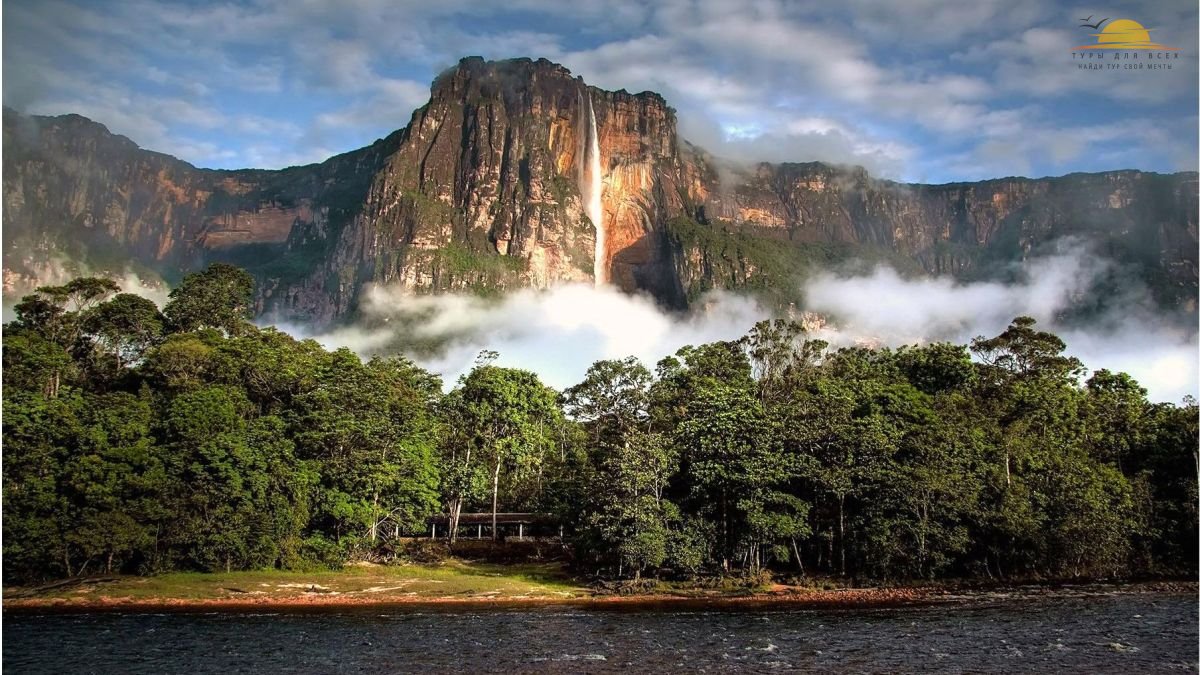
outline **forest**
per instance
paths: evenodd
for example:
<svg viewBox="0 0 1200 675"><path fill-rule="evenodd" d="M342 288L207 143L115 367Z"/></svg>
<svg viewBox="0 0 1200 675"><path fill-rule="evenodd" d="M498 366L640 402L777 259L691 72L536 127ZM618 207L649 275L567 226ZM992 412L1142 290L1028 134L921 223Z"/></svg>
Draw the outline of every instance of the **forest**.
<svg viewBox="0 0 1200 675"><path fill-rule="evenodd" d="M389 561L433 514L508 511L551 513L563 524L563 545L576 574L610 579L687 578L773 574L895 580L1119 578L1197 574L1197 403L1153 404L1138 383L1123 373L1087 369L1029 317L1016 317L1003 333L964 344L935 343L897 348L833 348L787 320L760 321L740 340L685 347L651 367L632 358L595 362L581 382L561 392L545 386L533 372L498 366L496 353L482 352L473 370L450 386L404 357L362 358L252 324L253 279L235 266L216 264L181 281L162 308L104 278L78 278L24 297L3 332L3 576L13 584L98 573L333 568L358 560Z"/></svg>

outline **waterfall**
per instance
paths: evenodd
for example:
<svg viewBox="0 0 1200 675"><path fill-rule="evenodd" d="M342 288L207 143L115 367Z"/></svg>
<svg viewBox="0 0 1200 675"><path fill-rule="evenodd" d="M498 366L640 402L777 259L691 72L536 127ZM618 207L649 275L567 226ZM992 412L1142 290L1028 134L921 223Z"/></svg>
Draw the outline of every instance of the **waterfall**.
<svg viewBox="0 0 1200 675"><path fill-rule="evenodd" d="M595 229L594 277L596 287L608 282L606 230L603 221L602 192L602 168L596 123L590 95L586 93L586 107L588 127L586 135L581 144L584 150L580 166L581 180L581 191L586 212Z"/></svg>

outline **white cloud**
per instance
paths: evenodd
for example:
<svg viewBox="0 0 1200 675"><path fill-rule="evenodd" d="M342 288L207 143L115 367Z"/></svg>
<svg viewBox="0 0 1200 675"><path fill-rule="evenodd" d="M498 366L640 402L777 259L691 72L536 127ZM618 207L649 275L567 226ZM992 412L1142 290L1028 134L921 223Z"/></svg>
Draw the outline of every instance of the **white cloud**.
<svg viewBox="0 0 1200 675"><path fill-rule="evenodd" d="M242 164L248 167L283 167L300 166L322 162L339 153L339 151L327 146L304 143L284 146L274 143L253 143L241 149L239 156Z"/></svg>
<svg viewBox="0 0 1200 675"><path fill-rule="evenodd" d="M772 313L751 299L723 291L708 295L688 314L667 313L645 296L627 295L610 288L570 285L544 290L524 289L494 301L468 295L413 295L395 288L373 287L365 294L362 322L315 337L327 347L347 346L362 354L389 353L432 340L446 341L436 354L412 352L419 363L444 376L448 384L470 369L479 350L492 349L500 352L500 364L533 370L552 386L563 388L580 381L586 368L596 360L636 356L649 366L685 345L736 339ZM905 279L886 266L853 276L826 274L813 278L800 289L805 309L828 317L831 322L814 334L838 346L868 344L896 346L942 340L965 344L975 337L997 335L1018 315L1029 315L1067 340L1068 352L1081 358L1087 366L1129 372L1158 400L1177 401L1185 394L1197 394L1197 336L1179 330L1155 314L1137 289L1131 288L1119 314L1102 317L1086 326L1063 325L1058 317L1110 265L1079 245L1066 243L1059 253L1032 260L1020 270L1016 283L984 282L960 283L944 278Z"/></svg>
<svg viewBox="0 0 1200 675"><path fill-rule="evenodd" d="M1165 155L1178 167L1194 168L1194 130L1187 130L1196 95L1196 58L1184 59L1172 71L1106 78L1102 86L1073 68L1068 54L1078 11L1029 0L982 0L968 3L919 0L901 5L852 0L830 6L768 0L672 0L646 5L629 0L575 3L517 0L500 6L456 0L433 3L356 0L345 3L260 1L195 6L139 0L98 9L74 0L48 0L6 8L5 99L9 106L88 101L94 88L124 88L140 99L142 86L190 104L137 111L125 106L89 107L139 121L139 126L102 118L101 122L132 130L149 121L148 131L131 137L148 146L192 133L178 129L184 125L230 136L215 152L183 158L203 163L231 148L238 159L308 155L298 145L347 151L405 124L412 109L423 103L431 76L463 56L547 56L606 89L659 90L677 110L683 127L708 134L696 140L720 156L764 152L764 159L858 163L894 179L941 175L952 166L985 166L1001 175L1063 168L1107 168L1093 143L1058 138L1047 145L1019 143L1023 129L1062 129L1152 119L1185 132L1174 149L1159 147L1125 165L1162 169ZM1142 19L1172 44L1196 44L1196 8L1185 4L1137 2L1120 10ZM284 117L299 129L259 133L244 117ZM1113 102L1126 106L1080 120L1069 113ZM720 128L753 131L726 148ZM794 120L830 120L825 129L797 129ZM75 73L78 87L64 84ZM222 127L213 112L232 123Z"/></svg>
<svg viewBox="0 0 1200 675"><path fill-rule="evenodd" d="M721 128L711 121L692 118L680 120L680 135L721 158L739 163L804 161L823 161L828 163L862 165L875 176L890 177L902 175L906 166L915 155L915 149L905 144L880 138L826 117L803 117L791 118L781 113L775 118L764 117L765 125L749 124L743 127L732 124Z"/></svg>
<svg viewBox="0 0 1200 675"><path fill-rule="evenodd" d="M374 84L374 93L342 109L318 115L315 122L317 127L339 129L386 128L390 129L399 128L407 124L412 112L429 100L429 84L411 81L394 79L384 79Z"/></svg>
<svg viewBox="0 0 1200 675"><path fill-rule="evenodd" d="M584 372L596 360L634 355L650 365L684 345L739 338L766 311L752 300L729 294L714 294L706 300L706 311L685 317L665 313L648 297L626 295L614 289L577 285L565 285L546 290L523 289L512 293L497 301L466 295L415 296L397 290L377 287L368 291L362 310L376 328L357 326L338 330L315 338L327 347L348 346L363 354L384 350L400 335L407 334L418 339L448 339L449 347L435 356L418 359L451 382L470 369L478 352L486 348L500 352L500 364L534 369L550 385L562 388L581 380ZM400 328L412 320L417 323L411 329Z"/></svg>
<svg viewBox="0 0 1200 675"><path fill-rule="evenodd" d="M1077 126L1032 121L1026 124L1000 125L983 130L980 142L971 154L945 158L944 172L957 176L962 180L978 180L1012 174L1035 176L1034 165L1049 167L1049 171L1043 170L1040 175L1064 173L1072 162L1085 156L1113 168L1139 168L1148 154L1155 153L1174 158L1176 170L1196 170L1196 153L1179 153L1180 139L1194 123L1148 124L1134 120L1106 124Z"/></svg>
<svg viewBox="0 0 1200 675"><path fill-rule="evenodd" d="M304 49L296 51L302 76L298 81L299 86L306 89L329 89L338 93L357 92L373 88L373 82L377 76L371 64L371 53L366 43L355 40L335 40L326 38L310 44Z"/></svg>
<svg viewBox="0 0 1200 675"><path fill-rule="evenodd" d="M1185 395L1197 395L1200 384L1200 361L1195 333L1180 329L1147 298L1143 288L1131 284L1124 297L1112 299L1117 309L1084 325L1063 324L1060 317L1071 301L1087 293L1099 275L1109 268L1110 262L1095 257L1079 242L1062 242L1059 253L1031 260L1021 268L1021 279L1015 283L984 282L960 283L944 278L904 279L888 268L880 267L866 275L850 276L822 275L805 286L806 307L833 317L834 324L825 335L834 343L876 342L893 346L941 340L965 344L974 337L998 335L1015 315L1035 317L1041 328L1058 334L1067 343L1067 352L1081 359L1088 368L1128 372L1148 389L1153 400L1178 402Z"/></svg>
<svg viewBox="0 0 1200 675"><path fill-rule="evenodd" d="M1026 268L1024 281L1015 284L987 283L959 283L948 277L906 280L889 267L876 268L871 274L845 277L829 274L818 276L805 286L806 308L835 317L862 334L893 344L932 339L951 339L966 340L983 333L999 333L1015 315L1028 315L1047 323L1075 297L1086 291L1105 264L1075 251L1037 260Z"/></svg>

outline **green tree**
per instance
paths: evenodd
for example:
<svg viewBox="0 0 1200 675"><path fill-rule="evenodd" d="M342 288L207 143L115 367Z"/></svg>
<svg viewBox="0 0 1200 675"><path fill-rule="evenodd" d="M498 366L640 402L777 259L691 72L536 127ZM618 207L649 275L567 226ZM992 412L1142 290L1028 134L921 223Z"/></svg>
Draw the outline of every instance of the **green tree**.
<svg viewBox="0 0 1200 675"><path fill-rule="evenodd" d="M241 386L261 415L280 415L294 408L297 397L316 388L322 375L321 367L328 362L329 354L314 340L299 341L273 327L261 330L250 330L234 338L216 342L213 350L199 350L205 355L197 360L208 365L200 365L196 370L210 373L213 379L227 384ZM167 364L165 358L160 358L159 362L170 378L188 378L189 349L180 348L171 358L171 364Z"/></svg>
<svg viewBox="0 0 1200 675"><path fill-rule="evenodd" d="M196 333L168 335L161 344L149 351L140 373L155 390L170 394L193 389L216 381L221 370L218 348L224 339L214 331L204 331Z"/></svg>
<svg viewBox="0 0 1200 675"><path fill-rule="evenodd" d="M248 419L252 406L241 391L231 387L207 386L180 394L169 403L164 422L164 437L170 452L167 466L171 481L172 505L176 515L167 536L182 559L202 569L255 568L281 564L281 542L295 541L307 505L305 472L292 455L290 441L275 439L284 424L271 418Z"/></svg>
<svg viewBox="0 0 1200 675"><path fill-rule="evenodd" d="M986 371L993 381L1007 377L1026 378L1044 378L1074 382L1083 371L1082 363L1078 359L1064 355L1065 343L1057 336L1051 333L1035 330L1036 321L1026 315L1014 319L1010 326L998 336L988 339L979 337L972 341L971 349L988 367Z"/></svg>
<svg viewBox="0 0 1200 675"><path fill-rule="evenodd" d="M588 432L593 449L598 452L625 444L629 434L639 430L649 431L650 415L649 416L651 374L635 357L629 357L622 360L605 360L594 363L588 370L583 381L564 392L564 403L567 414L584 425Z"/></svg>
<svg viewBox="0 0 1200 675"><path fill-rule="evenodd" d="M253 278L246 272L236 267L222 263L214 263L202 272L186 275L180 285L170 292L170 300L162 310L174 332L189 332L204 328L219 329L229 335L238 335L246 331L253 307Z"/></svg>
<svg viewBox="0 0 1200 675"><path fill-rule="evenodd" d="M859 386L836 379L822 378L794 399L793 409L787 412L787 444L797 456L817 494L822 497L832 517L828 520L827 541L829 566L844 575L848 572L847 555L852 534L854 502L872 490L880 480L879 473L895 449L895 431L891 422L873 399L880 387L869 380Z"/></svg>
<svg viewBox="0 0 1200 675"><path fill-rule="evenodd" d="M3 351L3 380L6 390L36 391L46 398L56 397L61 387L63 373L72 372L73 363L70 353L60 344L47 338L39 332L20 325L9 324L4 332Z"/></svg>
<svg viewBox="0 0 1200 675"><path fill-rule="evenodd" d="M626 569L633 571L636 580L647 568L660 566L667 557L671 525L681 519L678 509L663 496L666 483L675 468L675 457L672 449L661 435L634 430L629 433L625 443L604 454L595 476L595 483L588 495L588 502L580 517L580 533L576 541L582 555L589 555L598 561L615 561L617 576L623 576Z"/></svg>
<svg viewBox="0 0 1200 675"><path fill-rule="evenodd" d="M119 285L111 279L100 277L81 277L73 279L61 286L47 286L37 289L38 293L52 297L61 304L70 303L71 311L80 315L112 295L120 291Z"/></svg>
<svg viewBox="0 0 1200 675"><path fill-rule="evenodd" d="M1086 384L1087 399L1083 413L1087 424L1086 439L1093 456L1101 461L1113 463L1122 472L1130 463L1133 453L1144 444L1144 436L1149 430L1150 405L1146 398L1146 391L1126 373L1115 373L1102 369L1095 372Z"/></svg>
<svg viewBox="0 0 1200 675"><path fill-rule="evenodd" d="M157 307L151 300L132 294L121 293L87 311L82 318L82 329L85 335L89 336L100 353L113 359L118 371L141 360L149 349L160 340L163 330L163 319Z"/></svg>
<svg viewBox="0 0 1200 675"><path fill-rule="evenodd" d="M564 423L555 392L541 383L533 372L481 364L461 379L447 406L448 424L455 430L448 460L458 466L453 475L466 478L449 487L447 497L450 510L450 535L453 539L464 500L470 497L465 488L472 483L471 476L477 475L472 467L482 462L486 464L490 483L493 539L498 537L497 522L501 474L511 475L511 483L529 479L540 479L543 459L554 452L559 429Z"/></svg>
<svg viewBox="0 0 1200 675"><path fill-rule="evenodd" d="M1166 404L1154 404L1148 413L1147 429L1142 435L1142 445L1132 456L1126 470L1140 488L1144 523L1139 534L1139 547L1146 553L1142 568L1155 573L1194 573L1198 543L1197 477L1200 472L1200 439L1197 428L1199 415L1195 399L1187 397L1181 406Z"/></svg>
<svg viewBox="0 0 1200 675"><path fill-rule="evenodd" d="M785 396L789 388L795 385L795 380L815 370L828 346L824 340L806 339L806 330L797 322L778 319L772 321L759 321L742 341L750 359L764 403L775 401Z"/></svg>
<svg viewBox="0 0 1200 675"><path fill-rule="evenodd" d="M146 569L156 568L158 559L158 537L167 521L167 477L161 450L152 435L153 411L148 399L121 392L90 396L84 402L76 452L69 456L63 469L62 491L70 504L71 528L67 535L68 542L84 560L79 567L80 574L94 561L100 561L106 573L130 563L139 564Z"/></svg>
<svg viewBox="0 0 1200 675"><path fill-rule="evenodd" d="M348 535L347 544L354 546L360 538L374 546L384 534L391 536L414 529L436 508L438 473L434 460L438 431L431 411L438 382L403 359L377 359L365 364L349 350L341 349L318 371L316 388L296 396L296 414L292 427L302 458L317 462L321 476L320 516L339 542Z"/></svg>
<svg viewBox="0 0 1200 675"><path fill-rule="evenodd" d="M37 288L34 294L26 296L14 307L16 320L6 327L6 338L20 333L16 347L23 352L21 359L9 358L7 340L5 350L5 366L11 364L26 376L37 375L42 381L40 386L47 397L56 397L65 377L70 381L78 372L72 357L81 351L80 315L112 293L120 289L108 278L78 278L62 286L45 286Z"/></svg>
<svg viewBox="0 0 1200 675"><path fill-rule="evenodd" d="M977 369L971 360L969 351L964 346L945 343L933 343L927 345L901 347L896 353L896 363L903 376L917 389L927 394L935 394L973 387L978 377Z"/></svg>
<svg viewBox="0 0 1200 675"><path fill-rule="evenodd" d="M792 477L793 467L772 436L761 402L746 390L706 381L689 402L687 415L676 429L675 441L679 449L683 482L688 486L688 503L691 509L714 522L716 540L714 549L719 555L722 568L728 570L736 552L741 548L752 571L762 564L764 544L771 551L776 543L807 534L806 520L808 505L783 489Z"/></svg>
<svg viewBox="0 0 1200 675"><path fill-rule="evenodd" d="M39 392L12 391L7 386L4 391L3 434L3 513L4 575L7 580L32 580L74 575L77 571L67 536L71 526L69 503L61 488L67 452L77 434L82 399L75 390L68 389L56 398L46 398Z"/></svg>
<svg viewBox="0 0 1200 675"><path fill-rule="evenodd" d="M981 480L978 471L985 453L983 438L961 418L961 411L967 403L961 393L950 390L941 401L917 390L913 383L893 383L885 394L877 398L894 431L895 451L880 464L871 496L861 501L861 526L864 530L864 564L877 575L932 578L963 561L971 541L971 530L978 515ZM917 381L928 386L929 380L918 376Z"/></svg>

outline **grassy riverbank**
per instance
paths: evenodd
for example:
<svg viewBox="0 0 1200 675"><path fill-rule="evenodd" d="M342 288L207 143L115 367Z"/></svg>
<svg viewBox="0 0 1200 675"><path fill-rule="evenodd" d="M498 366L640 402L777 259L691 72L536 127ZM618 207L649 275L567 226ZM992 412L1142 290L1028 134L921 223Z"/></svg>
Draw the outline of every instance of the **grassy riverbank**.
<svg viewBox="0 0 1200 675"><path fill-rule="evenodd" d="M6 610L60 609L64 610L155 609L238 610L368 606L396 604L454 606L529 606L561 604L603 606L635 606L641 604L695 605L790 604L818 607L852 607L947 603L975 599L1004 599L1016 594L1061 593L1065 587L982 588L946 584L868 588L839 588L829 584L802 586L778 584L751 588L739 583L718 584L660 583L639 588L637 593L623 595L604 588L593 588L569 576L559 562L500 564L451 560L429 565L351 566L339 571L303 572L267 571L221 573L178 573L149 577L123 576L92 577L36 587L4 588L3 605ZM1147 584L1065 586L1066 593L1130 591L1196 593L1195 583L1155 583Z"/></svg>
<svg viewBox="0 0 1200 675"><path fill-rule="evenodd" d="M399 602L411 600L511 600L535 598L570 598L589 594L588 589L573 582L557 563L490 564L454 560L432 565L353 565L341 570L309 572L277 571L248 571L224 573L174 573L148 577L128 576L105 576L54 585L7 588L4 593L4 606L38 605L143 604L179 604L233 601L238 603L293 604L331 602Z"/></svg>

